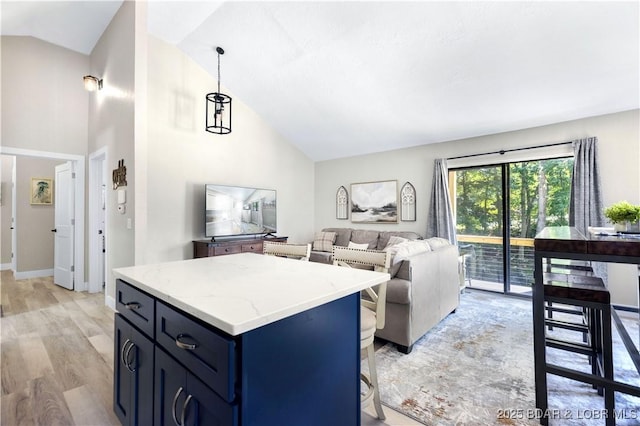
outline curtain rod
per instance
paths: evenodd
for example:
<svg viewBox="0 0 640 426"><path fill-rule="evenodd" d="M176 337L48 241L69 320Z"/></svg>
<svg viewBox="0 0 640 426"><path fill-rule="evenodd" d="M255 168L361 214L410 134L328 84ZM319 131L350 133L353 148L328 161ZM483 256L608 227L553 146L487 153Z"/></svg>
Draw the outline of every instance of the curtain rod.
<svg viewBox="0 0 640 426"><path fill-rule="evenodd" d="M571 144L574 142L569 140L568 142L564 142L548 144L536 146L510 149L491 152L475 154L466 155L447 158L447 160L451 160L481 156L487 155L498 154L503 155L508 152L512 152L533 149L557 146Z"/></svg>

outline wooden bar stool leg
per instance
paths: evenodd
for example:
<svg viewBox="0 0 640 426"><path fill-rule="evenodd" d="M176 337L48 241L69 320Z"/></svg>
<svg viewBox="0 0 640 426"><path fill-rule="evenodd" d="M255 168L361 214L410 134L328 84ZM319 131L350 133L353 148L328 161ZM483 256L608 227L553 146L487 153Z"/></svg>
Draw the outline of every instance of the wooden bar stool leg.
<svg viewBox="0 0 640 426"><path fill-rule="evenodd" d="M367 347L367 354L369 369L369 373L370 377L371 385L373 389L373 400L375 409L379 419L384 420L386 419L385 415L383 411L380 399L376 365L375 360L374 344L373 343Z"/></svg>
<svg viewBox="0 0 640 426"><path fill-rule="evenodd" d="M613 369L612 329L611 310L611 305L607 305L601 311L602 319L602 340L601 340L603 352L603 375L605 379L612 380L614 376ZM615 392L610 388L604 390L605 408L608 414L606 421L606 426L611 426L615 425L615 418L614 414L615 406Z"/></svg>

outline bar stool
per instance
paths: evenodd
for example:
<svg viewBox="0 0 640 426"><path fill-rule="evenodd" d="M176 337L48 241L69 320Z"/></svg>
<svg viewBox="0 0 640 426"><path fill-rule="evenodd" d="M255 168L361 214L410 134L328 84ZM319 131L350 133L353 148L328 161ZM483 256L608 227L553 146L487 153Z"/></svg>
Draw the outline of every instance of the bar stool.
<svg viewBox="0 0 640 426"><path fill-rule="evenodd" d="M610 293L600 278L591 276L568 274L543 273L544 285L544 301L548 302L577 307L585 313L586 324L578 324L546 318L545 324L560 328L587 333L587 343L580 343L547 336L545 330L545 346L557 349L585 355L589 358L592 368L591 374L577 370L552 364L547 361L544 366L546 372L552 374L587 383L598 389L598 395L604 395L605 407L608 413L614 413L614 392L598 386L589 379L602 377L609 380L613 380L613 371ZM616 424L612 416L607 419L607 425Z"/></svg>
<svg viewBox="0 0 640 426"><path fill-rule="evenodd" d="M561 274L559 273L567 274L589 276L593 276L593 269L588 261L584 261L561 259L545 258L543 265L543 272ZM553 302L545 302L545 311L547 318L552 319L554 312L579 316L583 318L583 324L587 323L586 314L586 309L582 308L564 305L564 306L553 305ZM549 331L553 330L553 324L551 323L547 324ZM587 333L583 333L583 342L587 342Z"/></svg>
<svg viewBox="0 0 640 426"><path fill-rule="evenodd" d="M385 322L386 296L387 282L378 285L377 289L369 288L364 290L366 297L361 297L361 320L360 341L361 351L365 351L369 367L369 375L361 373L361 382L365 385L366 389L361 395L361 407L364 408L373 402L377 416L382 420L386 419L381 405L375 360L374 341L376 330L384 328ZM387 273L390 267L391 253L373 250L365 250L334 246L332 251L334 265L370 269Z"/></svg>

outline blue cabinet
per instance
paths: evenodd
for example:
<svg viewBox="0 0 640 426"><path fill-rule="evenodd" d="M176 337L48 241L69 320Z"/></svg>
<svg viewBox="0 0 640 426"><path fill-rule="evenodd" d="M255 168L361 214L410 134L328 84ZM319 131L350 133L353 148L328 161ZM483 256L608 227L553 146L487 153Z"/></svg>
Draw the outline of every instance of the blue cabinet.
<svg viewBox="0 0 640 426"><path fill-rule="evenodd" d="M133 326L119 314L115 314L114 347L114 410L122 425L148 425L152 423L153 397L154 345L152 341Z"/></svg>
<svg viewBox="0 0 640 426"><path fill-rule="evenodd" d="M234 336L229 335L202 320L118 280L117 291L120 314L116 315L115 341L116 351L114 374L114 408L123 425L234 426L324 426L329 425L360 426L360 295L356 293ZM149 332L147 336L129 318Z"/></svg>
<svg viewBox="0 0 640 426"><path fill-rule="evenodd" d="M153 425L161 426L194 426L198 425L209 426L237 426L239 422L237 403L231 404L224 400L162 349L156 345L155 354L155 378L156 384L155 393L155 409Z"/></svg>

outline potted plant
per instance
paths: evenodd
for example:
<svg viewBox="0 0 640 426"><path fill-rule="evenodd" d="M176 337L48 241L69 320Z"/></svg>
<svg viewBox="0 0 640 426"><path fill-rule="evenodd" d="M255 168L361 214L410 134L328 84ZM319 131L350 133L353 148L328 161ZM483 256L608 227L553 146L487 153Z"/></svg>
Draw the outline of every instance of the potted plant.
<svg viewBox="0 0 640 426"><path fill-rule="evenodd" d="M625 231L637 228L637 223L640 219L640 206L635 206L625 201L621 201L604 209L604 214L614 225L614 229L618 232Z"/></svg>

